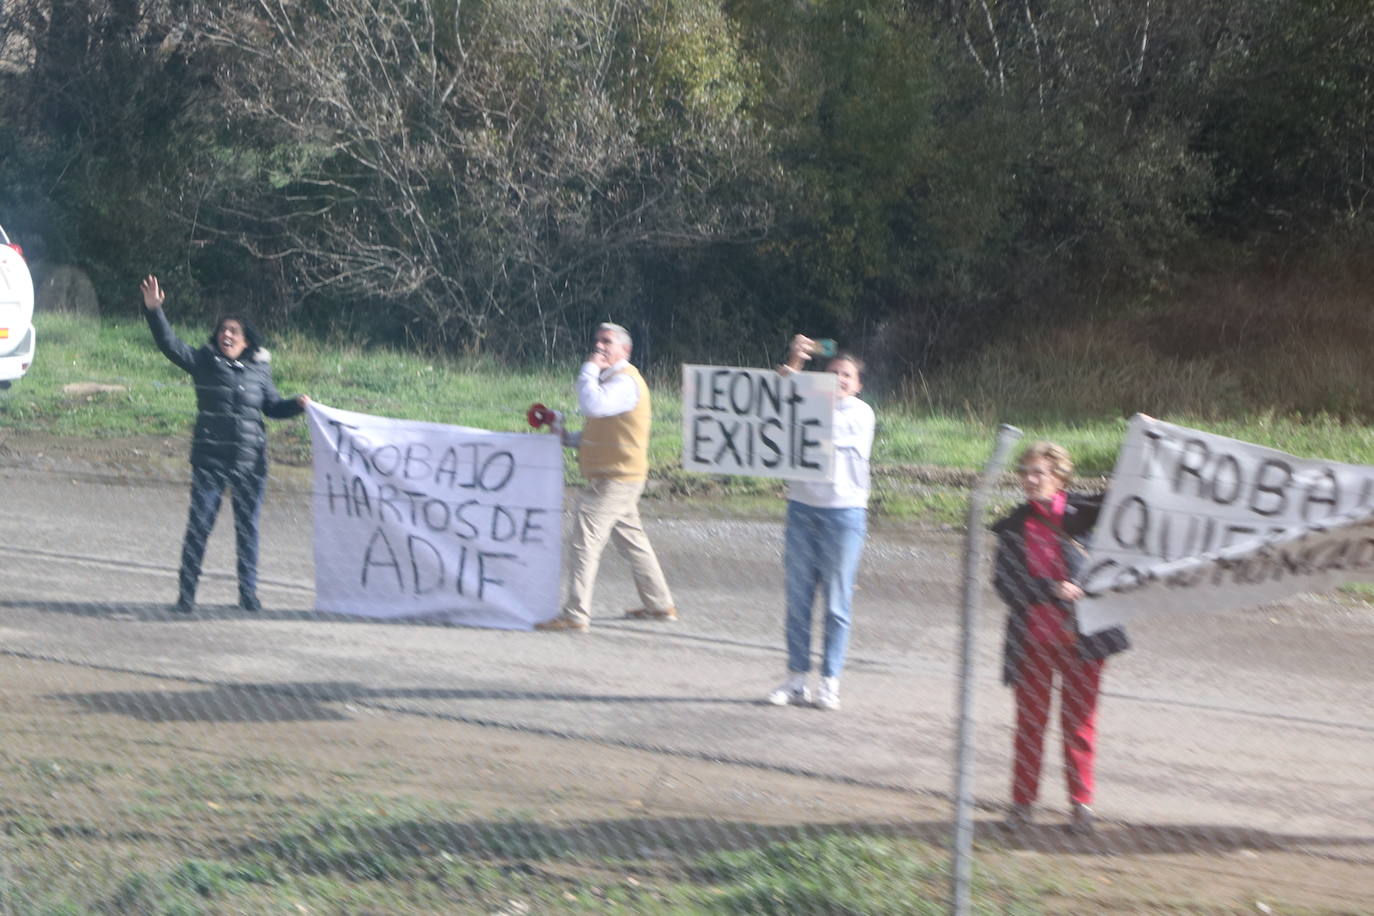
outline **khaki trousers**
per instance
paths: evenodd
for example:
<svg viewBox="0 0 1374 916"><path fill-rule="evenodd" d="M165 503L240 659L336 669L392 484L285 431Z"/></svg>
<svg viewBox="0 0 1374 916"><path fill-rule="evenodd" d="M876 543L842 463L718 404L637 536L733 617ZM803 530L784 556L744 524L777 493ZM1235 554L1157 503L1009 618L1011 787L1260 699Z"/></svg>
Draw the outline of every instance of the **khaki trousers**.
<svg viewBox="0 0 1374 916"><path fill-rule="evenodd" d="M569 544L570 576L569 591L562 610L565 616L582 621L590 620L591 599L602 553L608 540L612 540L630 565L643 608L653 610L665 610L674 604L655 553L642 526L638 504L646 480L591 479L580 497Z"/></svg>

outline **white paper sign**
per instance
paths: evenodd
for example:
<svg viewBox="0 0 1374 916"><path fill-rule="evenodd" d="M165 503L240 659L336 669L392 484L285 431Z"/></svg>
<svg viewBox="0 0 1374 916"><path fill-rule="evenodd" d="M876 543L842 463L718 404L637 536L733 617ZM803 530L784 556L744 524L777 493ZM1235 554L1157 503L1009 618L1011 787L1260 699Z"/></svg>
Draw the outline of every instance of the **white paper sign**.
<svg viewBox="0 0 1374 916"><path fill-rule="evenodd" d="M426 616L464 625L523 630L557 615L560 563L563 463L559 438L548 434L508 433L372 416L312 404L308 410L314 458L314 537L317 610L384 618Z"/></svg>
<svg viewBox="0 0 1374 916"><path fill-rule="evenodd" d="M1086 595L1076 609L1081 630L1089 634L1149 613L1218 611L1246 607L1354 581L1374 581L1374 467L1297 458L1272 449L1139 416L1132 418L1092 539L1082 584Z"/></svg>
<svg viewBox="0 0 1374 916"><path fill-rule="evenodd" d="M837 387L833 372L806 372L781 375L776 371L749 368L683 365L683 469L718 474L734 474L802 480L830 480L834 472L833 421Z"/></svg>

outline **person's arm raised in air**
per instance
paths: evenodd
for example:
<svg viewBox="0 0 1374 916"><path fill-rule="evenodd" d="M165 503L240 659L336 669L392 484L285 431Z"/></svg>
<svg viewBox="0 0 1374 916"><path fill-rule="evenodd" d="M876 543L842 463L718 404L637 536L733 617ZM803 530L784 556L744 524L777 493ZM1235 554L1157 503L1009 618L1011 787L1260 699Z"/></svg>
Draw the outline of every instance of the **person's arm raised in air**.
<svg viewBox="0 0 1374 916"><path fill-rule="evenodd" d="M156 276L149 275L142 281L140 288L142 295L146 318L156 343L159 348L170 361L185 371L190 372L194 369L194 349L176 336L162 309L166 294L162 289Z"/></svg>
<svg viewBox="0 0 1374 916"><path fill-rule="evenodd" d="M789 343L788 354L783 363L777 369L782 374L789 374L802 371L805 363L811 359L816 349L815 341L801 334L796 334Z"/></svg>

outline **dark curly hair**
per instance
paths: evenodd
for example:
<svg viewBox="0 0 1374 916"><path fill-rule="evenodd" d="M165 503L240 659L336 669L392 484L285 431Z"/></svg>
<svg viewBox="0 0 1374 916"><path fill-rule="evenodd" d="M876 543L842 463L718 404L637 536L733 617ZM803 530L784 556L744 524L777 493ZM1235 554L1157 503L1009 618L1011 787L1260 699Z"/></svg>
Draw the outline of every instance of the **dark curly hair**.
<svg viewBox="0 0 1374 916"><path fill-rule="evenodd" d="M252 322L247 317L237 314L224 314L217 319L209 338L210 345L219 351L218 335L226 321L235 321L239 323L242 329L246 345L243 355L244 358L251 360L255 358L259 349L263 347L263 339Z"/></svg>

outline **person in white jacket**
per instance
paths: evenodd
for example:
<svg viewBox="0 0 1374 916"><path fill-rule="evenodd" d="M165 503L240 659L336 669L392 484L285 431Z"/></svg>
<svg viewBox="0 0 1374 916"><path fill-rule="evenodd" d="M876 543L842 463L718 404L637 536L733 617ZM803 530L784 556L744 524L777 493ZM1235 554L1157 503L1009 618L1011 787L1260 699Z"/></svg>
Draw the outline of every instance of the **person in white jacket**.
<svg viewBox="0 0 1374 916"><path fill-rule="evenodd" d="M784 555L788 676L766 699L774 705L810 705L813 696L806 682L811 665L812 608L816 591L820 588L825 608L821 673L814 706L831 711L840 708L839 688L851 627L851 608L855 579L865 538L870 482L869 468L876 418L871 407L858 397L862 389L863 361L850 353L841 352L832 357L826 369L837 376L837 395L833 425L835 472L832 481L793 481L789 483ZM785 373L798 372L817 350L816 341L797 334L790 343L787 361L778 370Z"/></svg>
<svg viewBox="0 0 1374 916"><path fill-rule="evenodd" d="M551 428L561 435L564 445L578 450L579 466L588 483L580 496L567 552L570 566L569 584L560 615L535 626L540 631L587 632L591 623L591 600L603 549L612 540L630 565L641 606L624 613L629 619L676 621L678 612L653 548L643 527L638 507L649 469L648 454L651 424L650 391L637 369L629 362L633 343L629 332L620 325L605 322L597 328L590 351L575 382L579 408L587 421L582 431L566 431L558 418Z"/></svg>

